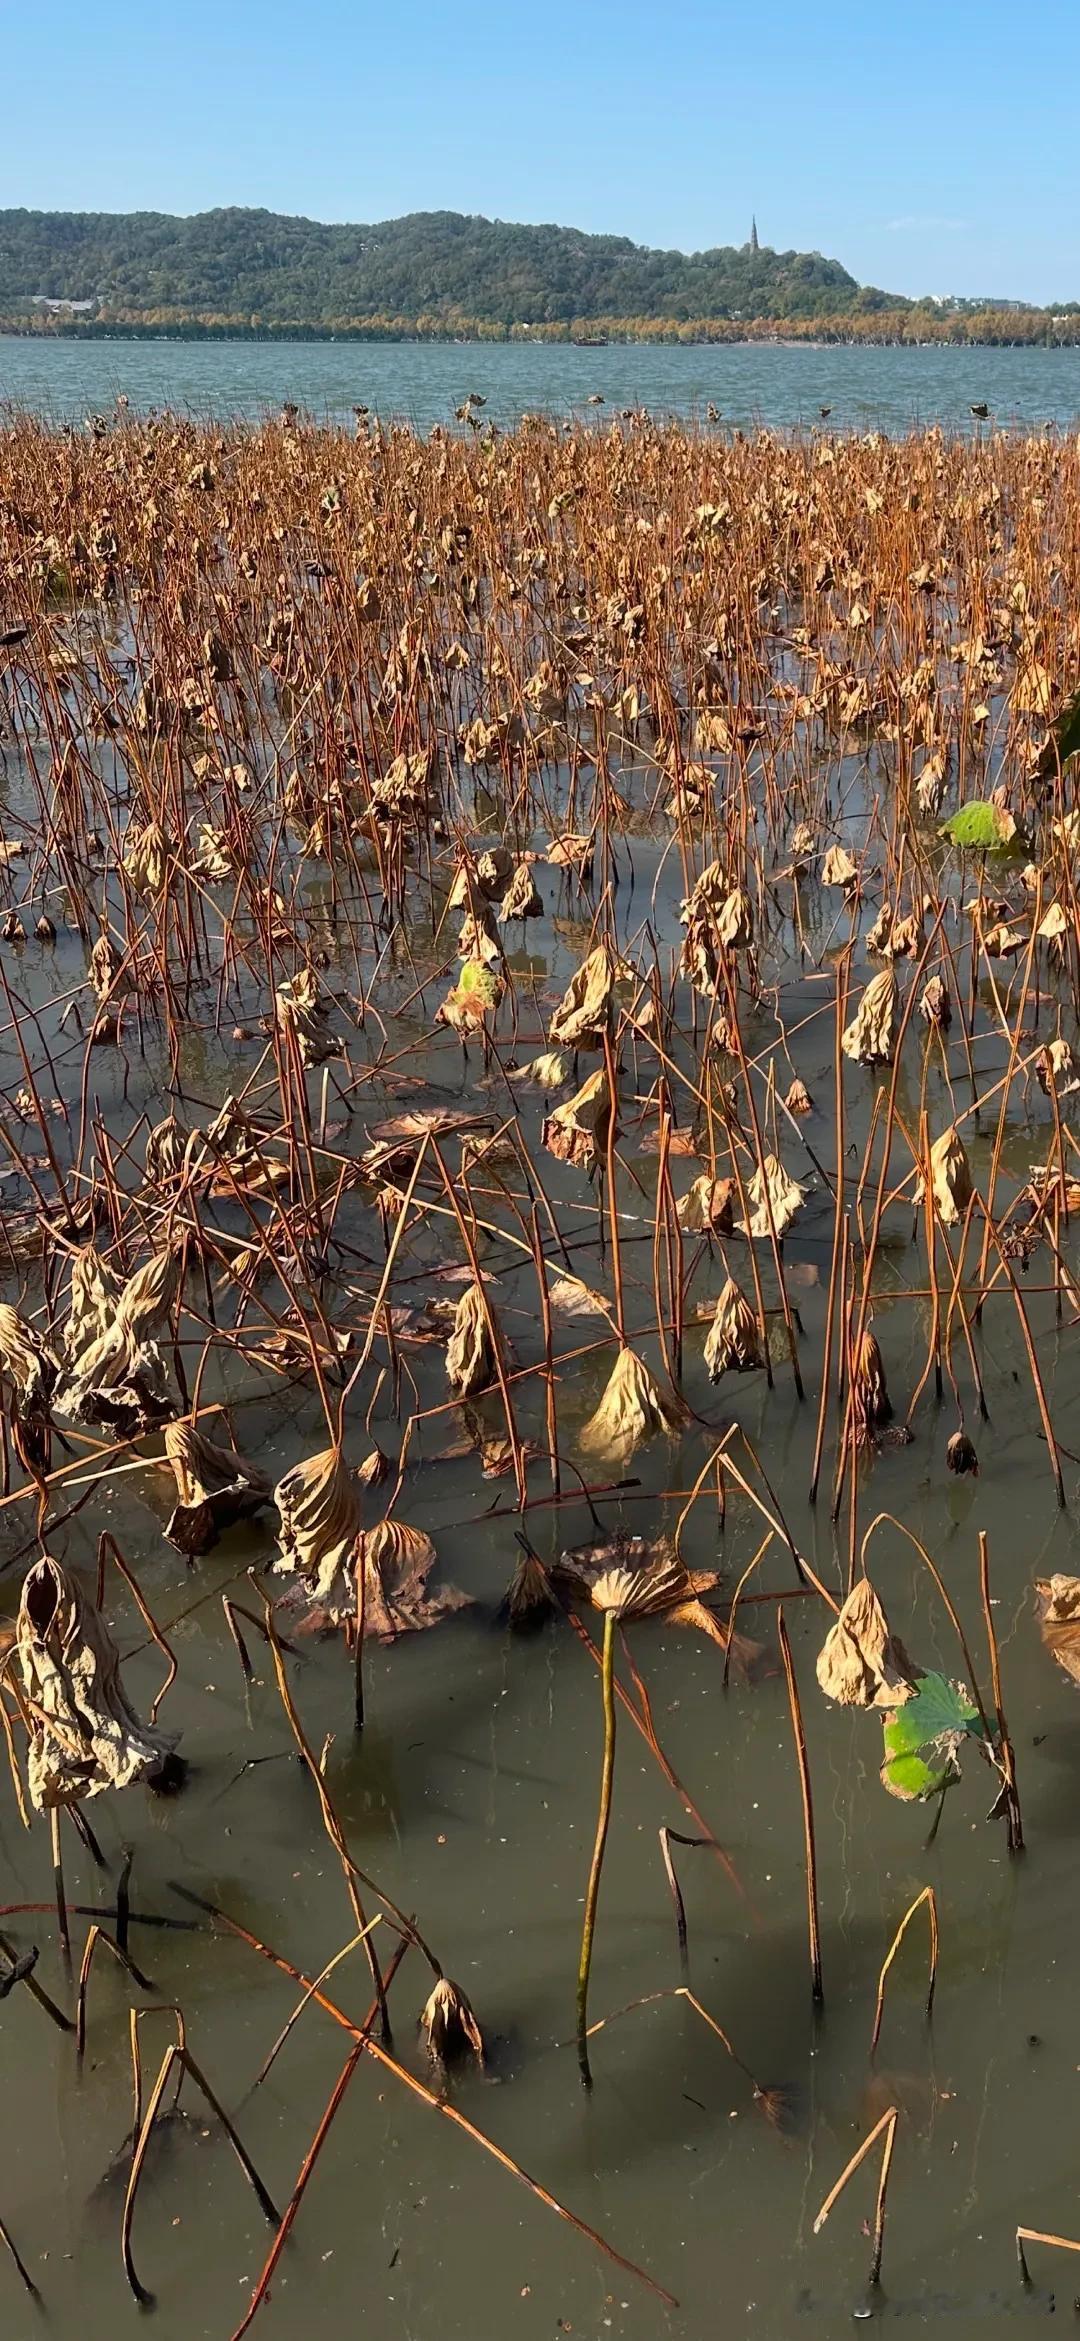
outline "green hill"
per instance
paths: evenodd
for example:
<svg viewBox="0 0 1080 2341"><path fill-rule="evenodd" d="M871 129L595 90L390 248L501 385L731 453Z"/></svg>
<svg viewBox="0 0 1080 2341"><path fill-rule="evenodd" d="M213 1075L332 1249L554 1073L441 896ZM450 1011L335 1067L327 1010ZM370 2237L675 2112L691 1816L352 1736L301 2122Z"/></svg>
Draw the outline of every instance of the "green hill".
<svg viewBox="0 0 1080 2341"><path fill-rule="evenodd" d="M473 318L501 326L579 318L810 318L890 305L882 294L864 294L842 265L818 254L724 247L694 254L646 249L622 237L593 235L554 225L517 225L449 212L418 213L373 225L329 225L254 209L228 208L185 217L143 212L126 215L0 210L0 310L10 312L42 296L135 315L182 311L316 326L379 317Z"/></svg>

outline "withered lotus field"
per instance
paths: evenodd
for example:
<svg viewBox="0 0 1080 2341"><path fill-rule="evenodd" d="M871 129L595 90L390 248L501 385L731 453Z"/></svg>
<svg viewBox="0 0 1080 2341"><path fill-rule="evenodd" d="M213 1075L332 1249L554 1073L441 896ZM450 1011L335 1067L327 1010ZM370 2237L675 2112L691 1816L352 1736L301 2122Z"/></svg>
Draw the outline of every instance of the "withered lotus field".
<svg viewBox="0 0 1080 2341"><path fill-rule="evenodd" d="M620 2077L722 2131L731 2076L698 2063L758 2026L755 1986L709 1944L758 1940L776 2044L800 2068L842 1954L881 2034L887 1976L915 1912L930 1914L930 2002L1026 1840L1021 1790L1036 1717L1072 1735L1078 1160L1080 452L1063 436L710 436L636 414L598 428L480 421L460 431L314 427L294 408L256 429L125 411L61 431L13 414L0 428L0 1555L10 1617L0 1687L7 1750L4 2029L29 2074L102 2050L81 2130L106 2168L130 2124L109 2248L137 2301L154 2294L192 2330L272 2330L307 2182L361 2064L387 2106L435 2111L435 2192L471 2157L485 2222L514 2178L584 2267L670 2304L681 2190L612 2200L594 2225L535 2093L569 2126ZM272 2234L264 2256L237 2237L228 2292L200 2293L198 2198L181 2262L163 2230L187 2182L156 2149L181 2095L190 2130L230 2143ZM917 2184L918 2087L884 2075L877 2105L840 2047L826 2157L842 2171L817 2220L883 2139L870 2284L880 2282L887 2183L897 2243ZM48 2184L41 2155L0 2185L1 2283L67 2301L36 2224ZM498 1739L503 1696L532 1718L506 1760L521 1801L495 1830L460 1749ZM851 1972L836 1820L891 1884ZM756 2193L787 2203L786 2092L754 2083ZM1068 2247L1014 2165L1007 2200L1025 2239ZM342 2070L283 2053L299 2021ZM460 1762L472 1849L452 1872ZM503 1848L536 1897L516 1928Z"/></svg>

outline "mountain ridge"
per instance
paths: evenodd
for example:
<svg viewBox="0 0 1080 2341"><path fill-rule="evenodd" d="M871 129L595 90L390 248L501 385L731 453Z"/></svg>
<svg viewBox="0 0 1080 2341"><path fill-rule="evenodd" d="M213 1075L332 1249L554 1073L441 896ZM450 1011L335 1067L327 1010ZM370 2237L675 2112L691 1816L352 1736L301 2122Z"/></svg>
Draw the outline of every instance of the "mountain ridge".
<svg viewBox="0 0 1080 2341"><path fill-rule="evenodd" d="M450 329L459 317L502 327L563 324L586 317L670 319L797 318L842 314L852 308L911 305L860 285L840 263L817 253L776 252L751 242L685 254L549 223L523 224L452 212L421 212L371 224L329 223L237 205L185 216L160 213L0 212L0 310L31 309L46 302L90 303L94 314L173 312L245 316L252 322L318 326L390 316L442 318Z"/></svg>

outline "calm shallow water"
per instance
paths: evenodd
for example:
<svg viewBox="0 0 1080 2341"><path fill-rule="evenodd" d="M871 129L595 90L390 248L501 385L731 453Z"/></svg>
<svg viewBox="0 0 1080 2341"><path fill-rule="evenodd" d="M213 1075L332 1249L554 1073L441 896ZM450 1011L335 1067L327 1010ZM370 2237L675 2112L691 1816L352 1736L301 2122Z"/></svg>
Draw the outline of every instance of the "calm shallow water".
<svg viewBox="0 0 1080 2341"><path fill-rule="evenodd" d="M873 348L744 345L730 348L618 346L591 350L563 346L282 343L50 342L0 337L0 397L60 419L107 407L120 391L139 409L167 404L205 414L255 416L292 398L319 416L350 419L354 404L366 404L384 417L405 416L423 430L447 421L470 390L487 398L486 416L510 426L526 411L570 412L598 391L608 407L637 406L702 418L710 401L733 427L817 423L821 405L831 406L830 427L905 431L921 423L970 430L972 403L985 402L1001 426L1072 425L1080 415L1080 350Z"/></svg>
<svg viewBox="0 0 1080 2341"><path fill-rule="evenodd" d="M1080 1706L1033 1623L1032 1576L1080 1567L1075 1521L1080 1357L1068 1307L1058 1328L1040 1254L1025 1288L1055 1421L1068 1446L1069 1514L1057 1514L1011 1304L999 1293L980 1336L992 1423L973 1424L982 1477L951 1480L943 1451L956 1414L922 1397L913 1446L866 1464L859 1523L894 1510L934 1551L981 1661L976 1533L990 1530L1004 1679L1031 1850L1010 1864L983 1768L970 1762L929 1848L927 1811L883 1796L875 1719L827 1709L812 1676L824 1624L818 1604L787 1600L815 1785L826 2002L810 2007L799 1799L782 1677L722 1689L719 1653L692 1634L645 1623L632 1634L664 1749L737 1865L740 1892L705 1852L677 1853L688 1913L692 1984L763 2081L793 2086L793 2135L782 2138L751 2107L747 2085L681 2002L666 1999L612 2021L594 2045L595 2092L583 2098L570 2039L582 1898L595 1817L600 1707L592 1668L566 1628L514 1641L493 1620L516 1557L510 1483L481 1483L473 1455L431 1466L456 1417L426 1426L411 1455L402 1513L433 1530L445 1575L477 1598L459 1621L368 1656L368 1730L352 1738L350 1667L337 1647L307 1645L294 1673L297 1700L359 1861L411 1910L474 1999L493 2046L488 2077L463 2076L454 2099L546 2184L680 2297L670 2316L439 2120L366 2065L356 2074L257 2330L268 2339L361 2329L367 2341L667 2340L834 2341L862 2300L874 2177L865 2171L816 2240L812 2218L852 2150L887 2105L902 2107L879 2318L950 2341L982 2341L1072 2297L1069 2263L1039 2261L1030 2304L1016 2281L1011 2239L1017 2219L1074 2233L1078 2056L1073 1945L1080 1916L1075 1827ZM194 1570L162 1539L165 1491L155 1471L114 1477L54 1542L89 1572L98 1529L112 1525L181 1661L166 1711L193 1763L183 1797L106 1799L92 1813L113 1869L131 1837L136 1910L174 1912L173 1879L212 1896L311 1972L347 1939L346 1900L259 1644L246 1693L217 1596L253 1599L242 1572L273 1554L268 1521L234 1532ZM126 1981L104 1966L93 1977L85 2068L22 1992L0 2007L5 2080L21 2133L0 2177L0 2209L47 2295L52 2333L110 2341L140 2326L121 2274L118 2233L130 2099ZM846 1538L807 1505L832 1223L831 1201L800 1140L830 1164L831 971L836 908L809 882L801 895L806 957L782 918L769 947L797 1068L819 1109L782 1149L810 1193L784 1249L804 1329L805 1406L782 1369L771 1394L758 1374L707 1385L698 1327L688 1335L687 1396L708 1427L641 1448L630 1467L640 1484L603 1515L650 1534L672 1527L718 1431L737 1417L754 1443L799 1542L826 1583L842 1582ZM239 1943L133 1929L133 1947L163 2002L183 2001L193 2047L283 2203L343 2059L335 2027L309 2010L263 2089L250 2087L296 1991ZM198 2118L168 2134L140 2195L135 2243L162 2341L226 2341L244 2307L269 2237L214 2125ZM590 2005L597 2016L678 1984L680 1972L656 1832L696 1827L623 1722ZM910 1211L890 1212L875 1319L901 1410L921 1373L929 1333ZM546 909L516 960L524 1055L581 956L586 929L581 898L544 870ZM235 1367L236 1437L275 1476L324 1437L313 1393L259 1380ZM76 1104L83 1043L59 1018L85 954L66 927L52 952L32 942L3 961L9 981L38 1008L58 1083ZM678 948L681 870L664 832L619 848L619 935L627 946L649 916L664 960ZM882 1531L871 1571L918 1660L955 1671L956 1649L907 1545ZM254 1072L264 1040L226 1043L195 1007L178 1110L190 1122ZM932 2031L924 2021L925 1941L916 1925L896 1965L876 2064L867 2058L877 1972L901 1915L926 1882L941 1894L941 1968ZM166 1109L167 1064L95 1051L92 1103L119 1134ZM686 1558L736 1579L758 1544L758 1518L734 1495L722 1539L707 1499L690 1517ZM539 1355L534 1281L502 1244L488 1252L498 1307L522 1365ZM8 1792L0 1821L10 1900L49 1902L46 1832L24 1835ZM397 1050L427 1035L440 982L417 1002L413 961L389 964L380 1000ZM954 1111L935 1050L912 1033L898 1098L908 1128L924 1100L934 1129ZM1050 1108L1034 1085L1012 1098L1006 1164L1018 1178L1047 1150ZM621 1188L631 1329L652 1313L640 1193ZM557 1402L567 1453L611 1363L609 1352L562 1368ZM834 778L856 845L886 770L851 757ZM570 1241L591 1246L596 1210L578 1175L544 1163ZM412 2021L427 1984L412 1954L395 1991L398 2054L421 2069ZM40 1940L42 1981L68 1998L48 1909L10 1922L20 1944ZM529 1516L545 1558L590 1534L583 1506ZM24 1508L0 1513L3 1596L13 1606L29 1524ZM458 1101L457 1050L407 1059L438 1102ZM42 2331L0 2260L2 2332L23 2341ZM408 1348L421 1406L446 1399L441 1347ZM854 1178L877 1082L848 1070ZM402 1297L446 1294L438 1254L419 1245ZM153 1649L130 1656L128 1687L145 1713L163 1672ZM377 1265L381 1231L368 1202L341 1229ZM976 1047L984 1088L1004 1065L1005 1045L986 1017ZM349 1140L428 1089L361 1102ZM72 1856L68 1888L89 1903L111 1886ZM368 1996L350 1961L332 1987L356 2017ZM655 1169L628 1114L625 1150L648 1191ZM10 746L0 773L6 813L26 811ZM994 1115L968 1140L975 1179L985 1182ZM348 1413L349 1455L365 1452L366 1385ZM344 944L328 935L331 991L354 982ZM0 1033L0 1092L21 1083L11 1031ZM443 955L418 923L409 943L422 974ZM385 1395L370 1427L391 1452L399 1438ZM126 1650L144 1642L140 1621L112 1595ZM765 1009L745 1024L750 1046L776 1046ZM474 1052L464 1102L490 1103ZM771 1588L793 1582L781 1548L766 1563ZM603 1283L594 1252L574 1249L578 1272ZM719 1259L703 1268L694 1298L717 1288ZM144 2050L152 2079L168 2022ZM962 1053L954 1039L950 1069L962 1104ZM522 1106L534 1147L540 1106ZM534 1391L523 1423L541 1430Z"/></svg>
<svg viewBox="0 0 1080 2341"><path fill-rule="evenodd" d="M978 1643L977 1528L990 1528L1005 1679L1031 1852L1010 1864L981 1767L969 1765L929 1849L927 1811L881 1794L875 1719L827 1708L812 1679L822 1611L794 1594L786 1607L803 1697L816 1799L826 2004L816 2017L808 1988L800 1805L782 1677L722 1689L719 1652L693 1634L643 1624L632 1635L663 1747L738 1867L737 1891L706 1852L677 1854L689 1919L692 1984L763 2081L793 2088L794 2133L782 2137L753 2110L747 2085L682 2003L667 1998L612 2022L594 2043L595 2092L582 2096L570 2034L581 1902L595 1818L599 1707L594 1673L566 1627L515 1640L491 1622L514 1561L513 1519L476 1520L492 1504L513 1509L510 1483L479 1484L473 1458L410 1470L405 1512L433 1530L443 1567L480 1605L440 1631L370 1653L364 1744L351 1737L349 1666L336 1646L308 1646L294 1688L357 1858L420 1918L477 2004L494 2050L488 2075L456 2083L455 2102L681 2300L670 2315L373 2067L356 2073L258 2329L268 2338L361 2328L371 2341L540 2341L564 2332L598 2341L701 2341L712 2332L832 2341L864 2299L869 2173L815 2240L812 2217L851 2151L888 2104L902 2106L879 2317L958 2341L979 2341L1044 2308L1057 2268L1040 2266L1030 2305L1014 2277L1012 2231L1018 2218L1072 2232L1077 2084L1075 2001L1077 1694L1043 1650L1031 1616L1031 1576L1080 1565L1072 1516L1057 1514L1010 1308L1000 1299L982 1342L992 1425L975 1426L982 1478L951 1481L942 1454L954 1417L923 1398L915 1446L867 1465L860 1518L891 1508L927 1540ZM161 1539L164 1495L153 1473L113 1482L63 1535L68 1557L91 1568L96 1530L113 1524L181 1663L167 1711L194 1763L182 1798L103 1800L92 1816L114 1865L126 1830L137 1843L134 1907L178 1911L171 1880L210 1894L311 1973L348 1938L342 1886L260 1650L247 1693L221 1626L219 1590L250 1600L242 1570L272 1549L265 1522L235 1531L194 1571ZM103 1967L93 1980L86 2069L21 1995L4 2012L5 2069L23 2127L0 2206L48 2295L53 2331L106 2341L136 2327L117 2244L129 2102L126 1984ZM283 2202L348 2045L309 2011L264 2088L248 2093L297 1993L239 1943L134 1929L133 1946L163 2001L183 2001L193 2046ZM785 1248L804 1329L805 1406L782 1368L771 1395L758 1374L711 1391L690 1334L686 1393L714 1429L641 1448L630 1467L641 1486L604 1515L650 1534L671 1527L713 1438L735 1416L745 1425L800 1542L828 1583L841 1581L844 1538L806 1504L832 1218L830 1200L793 1134L785 1152L812 1192ZM159 2297L152 2330L165 2341L224 2341L240 2316L269 2238L218 2132L199 2117L171 2133L148 2172L137 2212L137 2261ZM696 1828L624 1723L590 2002L597 2016L678 1984L679 1967L656 1830ZM831 989L815 971L832 912L811 894L805 905L810 960L787 962L789 1019L813 1016L793 1045L811 1095L828 1097ZM874 1579L923 1663L956 1668L946 1624L907 1548L889 1531L875 1541ZM236 1435L274 1473L317 1443L311 1392L255 1393L237 1376ZM877 2063L867 2059L875 1978L901 1914L926 1882L941 1896L943 1955L932 2031L925 2022L925 1938L914 1928L894 1972ZM681 885L674 857L638 838L619 895L627 934L650 901L659 934L674 945ZM1080 1396L1076 1339L1034 1290L1027 1294L1055 1418L1067 1439ZM735 1495L721 1540L708 1502L691 1516L685 1557L737 1577L758 1544L759 1518ZM578 962L580 929L546 873L549 916L529 936L527 964L545 1001ZM926 1353L926 1312L882 1291L876 1314L897 1395L913 1388ZM64 1041L48 1008L80 974L83 954L70 935L51 954L27 945L17 980L41 1008L64 1077ZM45 1832L22 1836L8 1796L0 1820L10 1899L48 1901ZM193 1033L181 1113L234 1084L257 1058ZM499 1265L497 1304L522 1362L537 1354L532 1272ZM569 1432L598 1394L609 1361L595 1355L560 1377L560 1420ZM639 1198L623 1190L630 1324L648 1315L648 1248L634 1245ZM1048 1106L1035 1092L1010 1127L1016 1169L1045 1150ZM428 1988L412 1957L395 1991L398 2055L419 2064L409 2018ZM545 1558L590 1534L583 1508L530 1516ZM43 1946L41 1978L64 1993L48 1914L10 1923ZM425 1404L444 1397L440 1349L408 1352ZM152 1649L128 1661L129 1690L144 1711L162 1674ZM901 1213L889 1241L898 1287L918 1273ZM4 2336L30 2341L39 2325L8 2288ZM571 1215L582 1210L578 1177L550 1166L551 1191ZM332 1988L357 2017L368 1995L349 1961ZM853 1130L861 1143L875 1079L853 1077ZM74 1859L68 1889L89 1901L109 1890ZM931 1050L926 1101L936 1126L946 1094ZM120 1112L104 1051L95 1076L106 1115ZM416 1297L444 1290L436 1262L416 1269ZM399 1046L423 1027L422 1003L394 1023ZM900 1084L904 1118L917 1114L916 1065ZM990 1137L970 1139L975 1178L985 1177ZM825 1117L813 1115L805 1137L829 1158ZM167 2032L163 2018L143 2054L151 2078ZM766 1581L791 1586L793 1570L778 1549ZM452 1415L425 1432L423 1453L443 1447ZM149 1104L165 1067L135 1077ZM6 1516L4 1554L28 1533ZM1003 1050L980 1044L984 1080ZM378 1241L365 1211L357 1240Z"/></svg>

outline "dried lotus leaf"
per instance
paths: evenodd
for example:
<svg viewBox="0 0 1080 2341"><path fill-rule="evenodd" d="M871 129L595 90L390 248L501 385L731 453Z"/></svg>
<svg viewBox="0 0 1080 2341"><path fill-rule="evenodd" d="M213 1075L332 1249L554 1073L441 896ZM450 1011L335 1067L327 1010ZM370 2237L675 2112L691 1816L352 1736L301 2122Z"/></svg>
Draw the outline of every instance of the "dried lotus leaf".
<svg viewBox="0 0 1080 2341"><path fill-rule="evenodd" d="M10 1383L22 1408L40 1409L46 1406L51 1396L59 1374L59 1361L48 1344L11 1304L0 1304L0 1367Z"/></svg>
<svg viewBox="0 0 1080 2341"><path fill-rule="evenodd" d="M76 1579L48 1555L43 1555L24 1579L16 1628L16 1646L33 1724L27 1762L29 1795L35 1810L44 1811L159 1776L176 1745L176 1736L141 1722L121 1687L119 1654L101 1614L82 1591Z"/></svg>
<svg viewBox="0 0 1080 2341"><path fill-rule="evenodd" d="M545 1147L558 1159L589 1171L595 1168L606 1145L611 1105L606 1069L600 1068L588 1079L574 1096L545 1118L542 1135Z"/></svg>
<svg viewBox="0 0 1080 2341"><path fill-rule="evenodd" d="M747 1185L748 1200L754 1207L750 1219L739 1223L741 1231L755 1239L768 1238L773 1231L778 1239L783 1236L805 1201L805 1189L791 1177L778 1157L767 1153Z"/></svg>
<svg viewBox="0 0 1080 2341"><path fill-rule="evenodd" d="M891 965L882 969L864 989L855 1018L842 1034L842 1048L846 1054L861 1063L871 1066L891 1063L896 1047L896 1013L899 995L897 979Z"/></svg>
<svg viewBox="0 0 1080 2341"><path fill-rule="evenodd" d="M847 849L840 845L833 845L826 853L823 859L820 875L822 886L849 888L858 878L857 866Z"/></svg>
<svg viewBox="0 0 1080 2341"><path fill-rule="evenodd" d="M930 1150L931 1191L935 1208L943 1226L950 1227L958 1225L963 1218L974 1191L967 1154L956 1128L952 1126L939 1137ZM925 1182L920 1176L916 1185L914 1200L918 1202L923 1199Z"/></svg>
<svg viewBox="0 0 1080 2341"><path fill-rule="evenodd" d="M729 1276L718 1298L715 1313L704 1347L704 1358L712 1382L717 1382L726 1370L748 1371L765 1363L757 1317L745 1294L736 1282Z"/></svg>
<svg viewBox="0 0 1080 2341"><path fill-rule="evenodd" d="M1056 1572L1051 1578L1035 1580L1038 1620L1043 1643L1058 1664L1073 1681L1080 1684L1080 1578Z"/></svg>
<svg viewBox="0 0 1080 2341"><path fill-rule="evenodd" d="M213 1548L223 1531L239 1519L249 1517L271 1501L271 1482L266 1475L240 1455L231 1442L210 1437L188 1418L167 1424L164 1435L165 1452L173 1470L179 1499L165 1530L166 1538L189 1556L200 1555Z"/></svg>
<svg viewBox="0 0 1080 2341"><path fill-rule="evenodd" d="M168 1115L148 1130L145 1147L145 1169L148 1182L155 1185L162 1184L178 1176L183 1169L185 1152L190 1134L174 1115Z"/></svg>
<svg viewBox="0 0 1080 2341"><path fill-rule="evenodd" d="M176 858L177 848L160 823L151 822L142 827L128 830L123 857L123 869L138 890L145 893L158 893L164 884L169 870Z"/></svg>
<svg viewBox="0 0 1080 2341"><path fill-rule="evenodd" d="M467 1397L486 1387L492 1379L496 1368L496 1359L483 1292L478 1284L473 1281L462 1295L455 1309L453 1329L447 1349L446 1370L451 1387L458 1396Z"/></svg>
<svg viewBox="0 0 1080 2341"><path fill-rule="evenodd" d="M575 973L561 1003L551 1017L550 1040L574 1049L601 1047L609 1020L614 988L614 969L609 949L602 943Z"/></svg>
<svg viewBox="0 0 1080 2341"><path fill-rule="evenodd" d="M698 1177L677 1204L676 1213L679 1225L686 1232L701 1232L707 1229L723 1234L731 1234L733 1226L734 1181L730 1177L716 1180L706 1173Z"/></svg>
<svg viewBox="0 0 1080 2341"><path fill-rule="evenodd" d="M472 1603L469 1595L451 1584L430 1591L429 1579L437 1558L433 1541L423 1530L388 1517L359 1538L359 1551L365 1571L364 1590L364 1632L380 1639L393 1639L403 1632L424 1630Z"/></svg>
<svg viewBox="0 0 1080 2341"><path fill-rule="evenodd" d="M914 1687L914 1670L902 1643L892 1635L884 1609L868 1578L861 1579L847 1597L821 1649L816 1664L817 1680L824 1694L839 1705L893 1709L906 1701Z"/></svg>
<svg viewBox="0 0 1080 2341"><path fill-rule="evenodd" d="M101 1339L115 1319L122 1288L121 1281L100 1257L93 1245L86 1245L76 1254L72 1268L68 1319L65 1329L65 1359L69 1371L74 1371L88 1351Z"/></svg>
<svg viewBox="0 0 1080 2341"><path fill-rule="evenodd" d="M279 1558L273 1566L280 1572L297 1574L303 1581L303 1594L336 1624L354 1616L356 1603L355 1570L357 1543L362 1527L361 1499L355 1475L348 1467L339 1448L334 1445L293 1466L276 1485L273 1498L279 1513Z"/></svg>
<svg viewBox="0 0 1080 2341"><path fill-rule="evenodd" d="M307 1069L317 1069L333 1058L344 1054L343 1044L330 1027L330 1004L313 969L307 968L278 986L275 995L275 1020L281 1030L295 1035L302 1065Z"/></svg>
<svg viewBox="0 0 1080 2341"><path fill-rule="evenodd" d="M683 1411L678 1403L664 1396L655 1377L631 1348L622 1348L597 1408L578 1434L578 1446L583 1453L619 1461L628 1459L642 1440L661 1432L672 1435L681 1427Z"/></svg>
<svg viewBox="0 0 1080 2341"><path fill-rule="evenodd" d="M514 920L542 916L544 912L544 903L535 882L530 864L523 860L516 867L503 894L498 916L501 924L507 924Z"/></svg>

